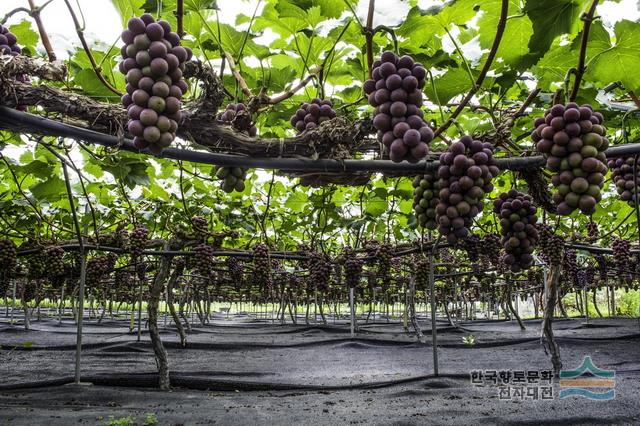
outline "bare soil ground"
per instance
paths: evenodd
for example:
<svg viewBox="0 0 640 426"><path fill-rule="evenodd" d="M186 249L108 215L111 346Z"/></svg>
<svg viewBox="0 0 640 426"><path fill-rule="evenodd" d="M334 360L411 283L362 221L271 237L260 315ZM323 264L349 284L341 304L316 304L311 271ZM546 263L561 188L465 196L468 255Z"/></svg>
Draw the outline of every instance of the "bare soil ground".
<svg viewBox="0 0 640 426"><path fill-rule="evenodd" d="M469 376L471 370L550 370L550 362L540 342L540 320L525 320L527 331L521 331L515 321L466 321L453 326L438 320L439 377L433 377L432 345L417 342L414 335L406 333L401 324L381 320L361 326L355 338L351 339L347 321L329 319L329 324L280 324L239 315L228 318L223 314L215 316L210 324L193 326L186 349L180 348L178 336L169 322L162 335L168 351L174 391L156 391L156 366L146 331L138 343L136 333L129 333L127 319L86 320L82 364L82 379L92 385L73 386L75 325L72 319L41 318L27 332L20 323L11 326L6 318L0 317L0 424L21 425L105 424L109 416L119 417L132 416L141 425L147 413L154 413L160 425L245 424L510 424L640 424L640 320L625 318L593 319L587 326L582 318L556 320L554 324L565 368L576 369L587 355L599 368L616 371L616 397L609 401L594 401L578 397L558 398L559 384L554 383L554 400L519 399L501 400L497 386L472 386ZM477 343L470 348L462 342L462 336L474 335ZM429 321L420 321L427 341L431 341Z"/></svg>

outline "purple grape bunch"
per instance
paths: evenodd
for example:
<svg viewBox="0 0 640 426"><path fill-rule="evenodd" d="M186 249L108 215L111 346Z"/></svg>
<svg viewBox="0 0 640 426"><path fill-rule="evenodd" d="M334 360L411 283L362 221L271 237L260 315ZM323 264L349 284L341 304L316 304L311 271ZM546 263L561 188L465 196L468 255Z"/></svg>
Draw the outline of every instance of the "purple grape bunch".
<svg viewBox="0 0 640 426"><path fill-rule="evenodd" d="M432 130L423 119L422 104L422 89L425 83L426 71L422 64L415 62L412 57L407 55L400 57L390 51L386 51L373 64L372 78L364 82L364 91L368 97L369 104L375 107L373 125L376 129L378 141L384 145L390 159L395 162L406 160L414 163L425 157L428 153L428 144L435 136Z"/></svg>
<svg viewBox="0 0 640 426"><path fill-rule="evenodd" d="M17 38L14 34L10 32L8 28L0 24L0 55L10 55L14 56L21 55L22 51L21 47L17 43Z"/></svg>
<svg viewBox="0 0 640 426"><path fill-rule="evenodd" d="M180 36L172 31L168 22L161 20L156 22L150 14L145 13L138 18L133 18L129 20L127 29L122 32L122 39L125 43L121 51L123 60L119 64L120 71L124 74L127 83L126 92L121 99L128 113L128 131L134 138L134 145L140 150L148 148L153 154L159 154L173 142L181 117L181 98L189 88L183 77L185 63L192 58L192 52L189 48L180 46Z"/></svg>
<svg viewBox="0 0 640 426"><path fill-rule="evenodd" d="M638 190L638 185L640 185L640 157L636 160L635 156L629 156L627 157L622 157L609 160L608 163L609 168L612 169L612 179L616 187L616 189L622 200L627 202L631 207L635 207L636 198L636 194Z"/></svg>
<svg viewBox="0 0 640 426"><path fill-rule="evenodd" d="M533 266L534 260L533 253L539 238L538 232L536 228L537 216L537 208L531 196L513 189L506 193L502 193L499 198L494 201L494 212L499 215L500 219L502 238L501 242L506 253L502 256L503 263L513 272L520 272Z"/></svg>
<svg viewBox="0 0 640 426"><path fill-rule="evenodd" d="M300 107L290 119L291 125L300 133L310 130L315 128L323 122L336 117L336 112L332 107L333 105L331 101L315 98L310 102L302 103Z"/></svg>
<svg viewBox="0 0 640 426"><path fill-rule="evenodd" d="M451 144L446 152L440 155L438 172L440 191L438 196L439 202L436 208L436 220L439 232L446 237L449 244L454 245L460 240L469 236L473 218L482 211L484 206L483 202L484 196L493 190L492 179L498 175L499 171L493 158L493 146L489 143L484 143L469 136L464 136L458 141Z"/></svg>
<svg viewBox="0 0 640 426"><path fill-rule="evenodd" d="M246 111L247 115L249 115L245 103L238 103L236 104L232 103L228 104L224 112L221 112L216 115L216 119L221 122L228 124L234 124L237 130L246 132L249 136L254 137L257 135L257 129L255 125L250 122L250 116L248 120L243 120L239 123L235 120L237 116L240 116L240 111Z"/></svg>
<svg viewBox="0 0 640 426"><path fill-rule="evenodd" d="M601 113L593 111L590 105L579 105L572 102L565 105L557 104L546 112L544 118L535 119L535 128L531 136L536 145L537 150L545 156L547 169L553 172L552 183L556 190L553 197L559 215L567 216L577 209L586 215L594 214L597 203L602 199L601 190L604 184L604 177L608 171L605 151L609 145L603 125L604 118Z"/></svg>

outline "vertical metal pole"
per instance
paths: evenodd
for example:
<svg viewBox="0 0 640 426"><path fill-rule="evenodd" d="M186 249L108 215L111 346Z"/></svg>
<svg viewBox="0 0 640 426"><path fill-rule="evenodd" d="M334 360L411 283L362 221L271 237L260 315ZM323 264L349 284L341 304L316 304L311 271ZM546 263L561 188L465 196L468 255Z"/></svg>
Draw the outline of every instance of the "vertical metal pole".
<svg viewBox="0 0 640 426"><path fill-rule="evenodd" d="M64 308L64 284L62 285L61 294L61 298L59 310L59 324L61 324L62 317Z"/></svg>
<svg viewBox="0 0 640 426"><path fill-rule="evenodd" d="M438 377L438 363L437 340L436 311L435 289L434 264L434 253L438 245L440 236L429 253L429 283L430 291L431 317L432 331L433 361L434 375Z"/></svg>
<svg viewBox="0 0 640 426"><path fill-rule="evenodd" d="M349 299L350 309L351 325L350 323L351 338L353 338L355 334L355 320L354 299L354 289L350 287L349 292Z"/></svg>
<svg viewBox="0 0 640 426"><path fill-rule="evenodd" d="M140 342L141 340L141 332L142 334L141 326L142 304L142 300L143 288L144 280L142 279L140 280L139 293L138 307L137 330L137 341Z"/></svg>
<svg viewBox="0 0 640 426"><path fill-rule="evenodd" d="M84 247L87 241L86 236L89 231L89 225L84 225L84 234L81 238L82 243L82 247L80 247L80 287L78 291L78 310L76 328L76 366L74 380L75 384L80 384L80 364L82 352L82 320L84 316L84 287L87 275L87 253ZM88 213L88 205L85 208L85 214ZM72 206L72 210L75 214L75 210Z"/></svg>
<svg viewBox="0 0 640 426"><path fill-rule="evenodd" d="M583 288L583 297L584 301L585 317L585 321L588 325L589 321L588 304L588 297L587 290L586 286L584 287Z"/></svg>
<svg viewBox="0 0 640 426"><path fill-rule="evenodd" d="M10 324L13 325L14 323L14 312L16 301L16 281L14 278L13 282L12 299L12 303L10 320Z"/></svg>

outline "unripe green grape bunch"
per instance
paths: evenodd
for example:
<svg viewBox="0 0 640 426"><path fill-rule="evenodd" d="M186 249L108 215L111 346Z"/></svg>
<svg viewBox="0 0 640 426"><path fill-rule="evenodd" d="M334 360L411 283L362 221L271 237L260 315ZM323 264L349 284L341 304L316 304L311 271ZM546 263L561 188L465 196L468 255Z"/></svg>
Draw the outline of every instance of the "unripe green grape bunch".
<svg viewBox="0 0 640 426"><path fill-rule="evenodd" d="M391 160L395 162L400 162L404 160L414 163L425 157L428 153L428 144L433 139L434 133L423 120L422 103L422 89L425 83L426 71L422 64L415 62L412 57L407 55L399 57L391 51L387 51L382 54L380 60L373 62L372 78L364 82L363 90L368 97L369 104L375 108L373 122L374 127L378 130L377 137L379 142L383 144Z"/></svg>
<svg viewBox="0 0 640 426"><path fill-rule="evenodd" d="M333 109L332 101L315 98L310 102L302 103L300 107L290 119L290 124L296 129L298 133L302 133L308 130L314 129L322 123L336 117L336 113Z"/></svg>
<svg viewBox="0 0 640 426"><path fill-rule="evenodd" d="M491 144L475 140L470 136L464 136L458 141L451 144L446 152L440 154L440 164L438 172L440 191L438 195L439 201L436 207L436 218L438 225L438 231L447 238L448 243L454 245L461 239L466 238L470 233L469 229L472 225L472 221L484 208L483 197L494 189L491 180L500 173L493 158L493 148Z"/></svg>
<svg viewBox="0 0 640 426"><path fill-rule="evenodd" d="M225 167L223 166L218 168L215 175L221 182L221 188L227 193L232 193L233 191L242 192L245 190L245 180L248 169L239 167Z"/></svg>
<svg viewBox="0 0 640 426"><path fill-rule="evenodd" d="M494 212L500 216L502 242L505 252L502 261L513 272L520 272L533 266L534 260L533 253L539 239L538 232L536 228L537 216L537 209L531 197L513 189L506 193L502 193L499 198L494 201Z"/></svg>
<svg viewBox="0 0 640 426"><path fill-rule="evenodd" d="M2 239L0 241L0 272L5 273L11 273L14 269L17 263L17 249L15 244L12 240Z"/></svg>
<svg viewBox="0 0 640 426"><path fill-rule="evenodd" d="M436 214L436 207L439 201L438 196L440 189L439 178L433 173L426 173L423 175L416 176L413 181L414 192L413 205L414 212L418 222L421 226L431 230L437 229Z"/></svg>
<svg viewBox="0 0 640 426"><path fill-rule="evenodd" d="M608 163L609 168L612 169L612 180L621 199L627 202L631 207L635 207L636 199L636 195L640 190L638 187L640 184L640 156L636 160L636 156L629 156L627 157L622 157L609 160Z"/></svg>
<svg viewBox="0 0 640 426"><path fill-rule="evenodd" d="M121 100L127 111L129 119L128 130L134 137L134 145L140 150L148 148L153 154L159 154L173 142L181 117L181 97L188 91L188 86L183 76L185 62L191 59L192 53L190 49L180 46L180 36L172 31L168 21L157 21L149 14L144 14L139 18L133 18L129 20L127 29L123 31L121 38L125 43L121 51L123 60L119 66L126 79L126 93Z"/></svg>
<svg viewBox="0 0 640 426"><path fill-rule="evenodd" d="M604 152L609 145L603 125L603 115L594 111L590 105L579 105L572 102L565 105L557 104L547 111L544 118L535 119L535 128L531 136L539 152L545 155L547 168L554 173L551 180L557 191L552 195L557 208L557 213L564 216L569 215L576 209L587 215L594 214L597 204L602 198L601 191L608 168Z"/></svg>

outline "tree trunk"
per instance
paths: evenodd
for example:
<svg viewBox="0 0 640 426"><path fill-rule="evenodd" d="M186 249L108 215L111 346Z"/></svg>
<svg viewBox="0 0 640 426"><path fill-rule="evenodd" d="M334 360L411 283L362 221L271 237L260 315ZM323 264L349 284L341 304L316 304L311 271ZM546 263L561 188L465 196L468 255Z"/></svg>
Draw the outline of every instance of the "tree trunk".
<svg viewBox="0 0 640 426"><path fill-rule="evenodd" d="M560 272L560 265L552 265L549 270L547 280L545 284L545 298L546 300L542 325L542 343L547 342L549 351L551 354L551 359L554 371L557 377L562 366L559 348L554 337L552 325L554 308L556 304L558 296L557 289ZM544 351L548 353L546 347Z"/></svg>
<svg viewBox="0 0 640 426"><path fill-rule="evenodd" d="M170 380L167 353L162 343L157 322L158 318L158 311L160 299L164 291L166 281L169 275L172 258L167 256L163 256L160 261L159 269L151 285L148 306L148 316L149 332L158 368L159 382L159 386L161 390L170 390ZM174 249L170 243L166 243L164 248L165 252Z"/></svg>
<svg viewBox="0 0 640 426"><path fill-rule="evenodd" d="M599 316L600 317L602 318L603 316L598 306L596 296L596 290L594 287L592 294L594 306L596 311Z"/></svg>
<svg viewBox="0 0 640 426"><path fill-rule="evenodd" d="M507 281L507 292L506 303L511 313L516 319L520 327L521 331L525 331L526 329L522 322L520 317L514 308L512 302L511 283Z"/></svg>
<svg viewBox="0 0 640 426"><path fill-rule="evenodd" d="M564 318L568 318L568 316L563 304L561 296L558 296L557 304L560 310L561 314Z"/></svg>
<svg viewBox="0 0 640 426"><path fill-rule="evenodd" d="M421 343L423 343L423 339L424 337L416 317L415 296L415 282L413 277L410 277L408 300L408 307L410 319L418 340Z"/></svg>
<svg viewBox="0 0 640 426"><path fill-rule="evenodd" d="M187 345L187 340L184 328L177 313L174 305L173 296L173 289L180 275L182 275L184 269L184 265L180 265L176 266L171 275L167 285L167 304L174 323L180 337L181 347L185 348Z"/></svg>

